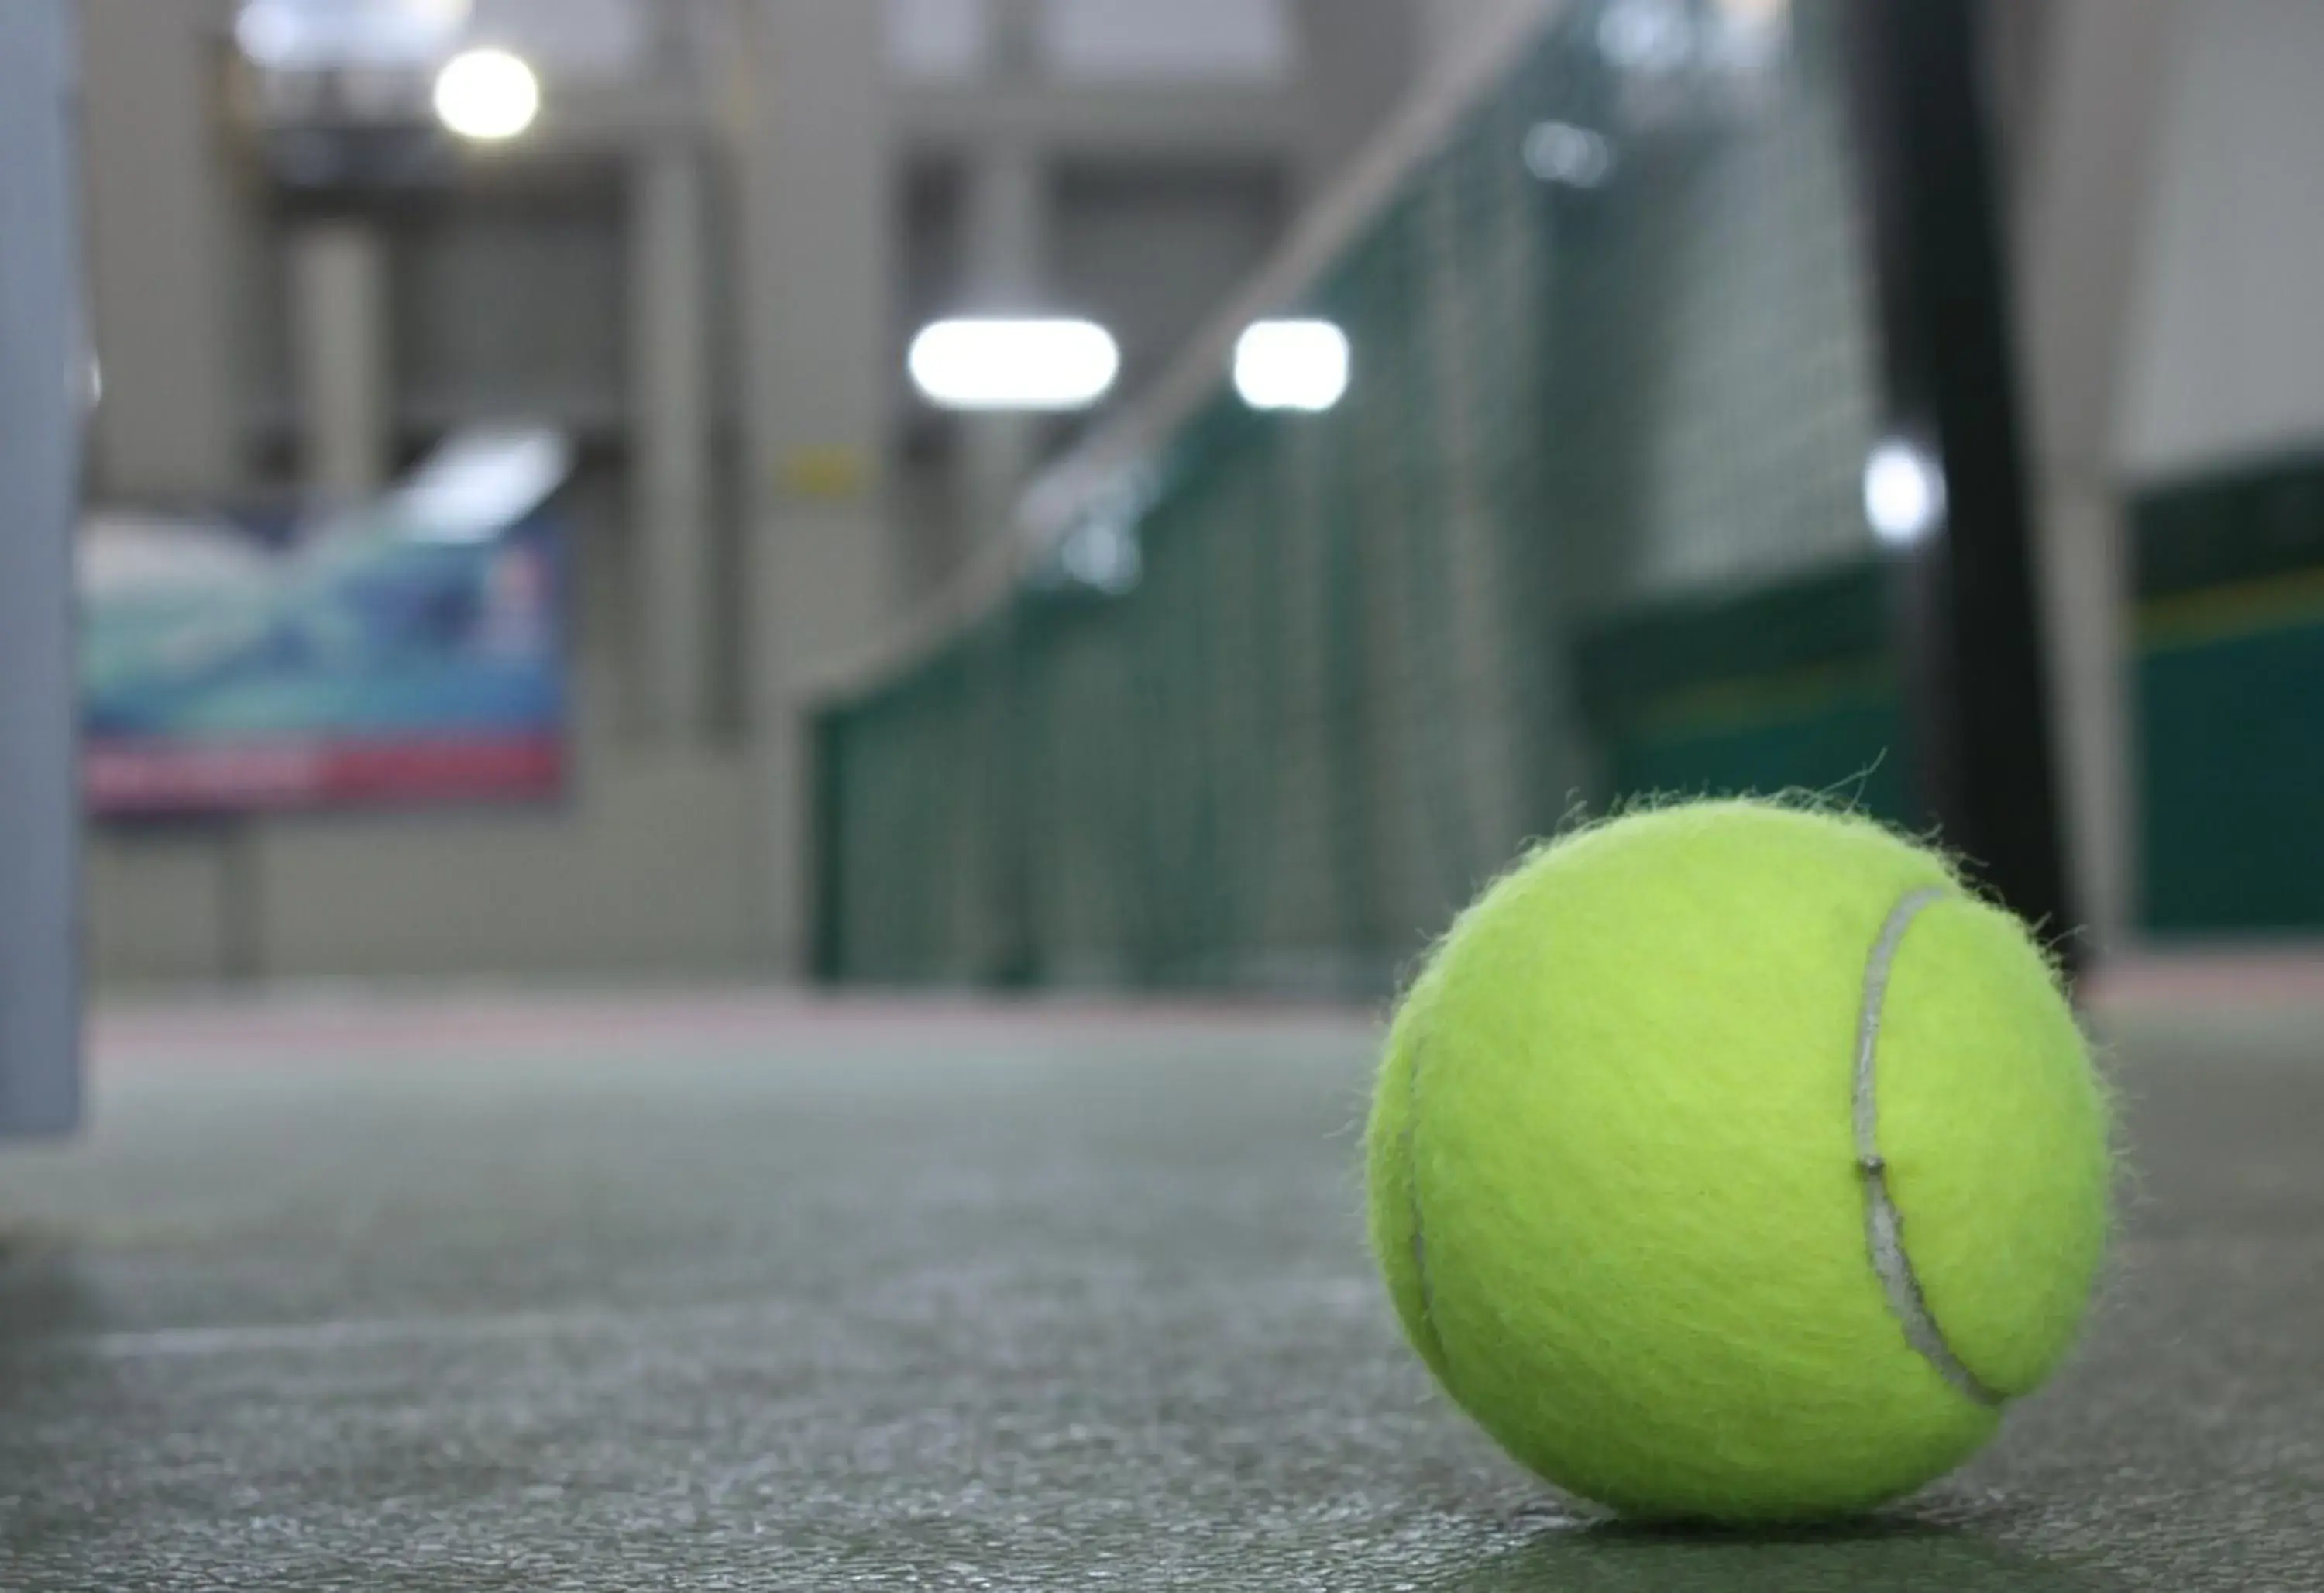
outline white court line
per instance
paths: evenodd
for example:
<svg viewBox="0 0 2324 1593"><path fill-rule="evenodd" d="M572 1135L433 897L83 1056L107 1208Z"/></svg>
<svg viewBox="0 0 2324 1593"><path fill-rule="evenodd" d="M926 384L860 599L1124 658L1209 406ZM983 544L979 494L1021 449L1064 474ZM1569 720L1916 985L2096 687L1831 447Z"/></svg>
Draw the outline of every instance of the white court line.
<svg viewBox="0 0 2324 1593"><path fill-rule="evenodd" d="M341 1320L316 1322L104 1332L88 1336L60 1335L22 1341L19 1348L76 1352L122 1361L451 1343L518 1341L538 1338L630 1336L672 1328L755 1324L797 1314L794 1308L777 1301L746 1305L729 1304L674 1311L623 1312L604 1311L537 1311L487 1315Z"/></svg>
<svg viewBox="0 0 2324 1593"><path fill-rule="evenodd" d="M826 1310L809 1311L792 1301L764 1300L656 1311L619 1311L599 1309L512 1312L491 1315L349 1319L309 1322L49 1335L0 1343L0 1360L28 1354L77 1354L121 1362L292 1352L324 1352L379 1348L585 1338L631 1338L678 1329L703 1330L727 1328L779 1329L816 1319L827 1325L844 1322L844 1315ZM1370 1311L1376 1286L1368 1275L1331 1275L1281 1281L1263 1292L1266 1305L1347 1315ZM1237 1282L1234 1298L1248 1307L1252 1299ZM1131 1268L1124 1277L1143 1276ZM1052 1300L1053 1309L1071 1311Z"/></svg>

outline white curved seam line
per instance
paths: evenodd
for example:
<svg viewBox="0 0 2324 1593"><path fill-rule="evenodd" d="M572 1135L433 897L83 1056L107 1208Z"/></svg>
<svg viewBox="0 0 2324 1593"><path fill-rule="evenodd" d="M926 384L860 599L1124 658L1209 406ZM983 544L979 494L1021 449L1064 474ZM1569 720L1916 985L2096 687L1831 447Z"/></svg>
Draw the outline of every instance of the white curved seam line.
<svg viewBox="0 0 2324 1593"><path fill-rule="evenodd" d="M1925 887L1905 894L1889 912L1874 944L1866 969L1853 1075L1853 1124L1855 1150L1866 1192L1866 1230L1871 1258L1891 1310L1911 1346L1956 1390L1978 1404L1998 1408L2006 1397L1986 1385L1956 1355L1932 1315L1905 1246L1902 1219L1887 1184L1886 1165L1877 1141L1877 1053L1888 985L1904 936L1921 912L1952 894L1942 887Z"/></svg>
<svg viewBox="0 0 2324 1593"><path fill-rule="evenodd" d="M1446 1363L1443 1339L1436 1325L1421 1209L1416 1140L1418 1119L1418 1085L1422 1049L1416 1039L1407 1070L1406 1117L1403 1137L1404 1160L1408 1184L1408 1203L1412 1231L1411 1247L1422 1324L1435 1348L1439 1363Z"/></svg>

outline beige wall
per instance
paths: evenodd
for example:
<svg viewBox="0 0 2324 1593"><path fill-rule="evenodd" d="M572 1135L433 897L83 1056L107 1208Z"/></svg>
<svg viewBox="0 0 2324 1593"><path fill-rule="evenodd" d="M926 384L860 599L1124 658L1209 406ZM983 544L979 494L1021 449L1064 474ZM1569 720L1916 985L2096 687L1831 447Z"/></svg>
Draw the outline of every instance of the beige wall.
<svg viewBox="0 0 2324 1593"><path fill-rule="evenodd" d="M2126 397L2116 446L2122 468L2134 479L2163 478L2282 449L2312 447L2324 434L2324 316L2316 293L2324 272L2324 6L2314 0L2209 0L2188 12L2163 105L2157 190L2141 246Z"/></svg>
<svg viewBox="0 0 2324 1593"><path fill-rule="evenodd" d="M163 829L97 833L88 847L89 956L94 977L107 986L198 982L235 976L285 979L742 972L752 961L752 875L743 852L752 832L750 788L736 755L632 753L584 763L563 810L343 815L265 821L240 832Z"/></svg>

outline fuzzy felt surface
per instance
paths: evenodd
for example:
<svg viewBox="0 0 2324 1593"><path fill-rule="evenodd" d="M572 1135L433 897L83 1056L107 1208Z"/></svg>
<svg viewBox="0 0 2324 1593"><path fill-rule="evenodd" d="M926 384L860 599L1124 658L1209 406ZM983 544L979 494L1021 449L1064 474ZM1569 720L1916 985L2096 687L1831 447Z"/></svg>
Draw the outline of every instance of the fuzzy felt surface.
<svg viewBox="0 0 2324 1593"><path fill-rule="evenodd" d="M1534 852L1463 912L1408 992L1393 1024L1366 1135L1370 1237L1406 1334L1454 1400L1520 1460L1566 1489L1635 1514L1752 1521L1843 1514L1908 1490L1949 1469L1993 1435L2000 1415L1954 1387L1908 1339L1868 1252L1865 1181L1851 1136L1854 1052L1868 955L1888 913L1910 892L1942 886L1946 896L1913 920L1890 967L1876 1054L1878 1150L1926 1310L1951 1351L1985 1387L2013 1397L2038 1385L2070 1348L2102 1255L2111 1172L2106 1100L2050 963L2015 920L1960 887L1943 859L1860 819L1771 802L1666 806L1591 828Z"/></svg>

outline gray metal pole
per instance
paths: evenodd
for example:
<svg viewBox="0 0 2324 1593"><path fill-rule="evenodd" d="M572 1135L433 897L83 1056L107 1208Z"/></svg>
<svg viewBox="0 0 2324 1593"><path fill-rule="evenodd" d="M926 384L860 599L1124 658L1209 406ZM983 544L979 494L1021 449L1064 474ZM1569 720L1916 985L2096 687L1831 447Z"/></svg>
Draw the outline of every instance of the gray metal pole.
<svg viewBox="0 0 2324 1593"><path fill-rule="evenodd" d="M0 6L0 1134L60 1133L79 1118L77 700L72 620L72 541L78 514L80 416L88 358L79 310L70 0L13 0Z"/></svg>

